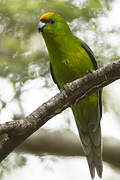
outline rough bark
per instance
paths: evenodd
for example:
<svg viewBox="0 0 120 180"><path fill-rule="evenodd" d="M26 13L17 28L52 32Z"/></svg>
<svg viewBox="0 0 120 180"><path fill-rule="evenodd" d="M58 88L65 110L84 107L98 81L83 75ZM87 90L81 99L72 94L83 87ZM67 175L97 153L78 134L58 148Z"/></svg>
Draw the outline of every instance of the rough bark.
<svg viewBox="0 0 120 180"><path fill-rule="evenodd" d="M107 85L120 78L120 60L115 62L97 70L89 73L85 76L70 83L65 85L61 90L62 91L41 106L23 120L15 121L8 122L0 125L1 142L0 143L0 161L1 161L12 151L34 132L38 129L44 124L51 118L57 114L61 112L72 104L77 102L83 99L94 92Z"/></svg>

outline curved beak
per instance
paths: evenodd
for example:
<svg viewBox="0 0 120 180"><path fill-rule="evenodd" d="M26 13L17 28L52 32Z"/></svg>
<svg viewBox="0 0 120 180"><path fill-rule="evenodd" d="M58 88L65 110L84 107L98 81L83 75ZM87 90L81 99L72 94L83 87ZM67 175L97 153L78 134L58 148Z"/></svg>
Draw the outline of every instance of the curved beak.
<svg viewBox="0 0 120 180"><path fill-rule="evenodd" d="M45 23L40 21L38 25L38 30L39 32L43 32L43 28L44 28L46 24Z"/></svg>

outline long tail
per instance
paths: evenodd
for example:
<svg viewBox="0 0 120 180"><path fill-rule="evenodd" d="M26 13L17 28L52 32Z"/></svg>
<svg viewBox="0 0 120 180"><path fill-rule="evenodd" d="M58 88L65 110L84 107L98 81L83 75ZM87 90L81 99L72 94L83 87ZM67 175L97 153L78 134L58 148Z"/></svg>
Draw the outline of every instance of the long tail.
<svg viewBox="0 0 120 180"><path fill-rule="evenodd" d="M90 173L93 180L95 176L95 168L97 172L97 173L100 178L102 178L103 165L102 164L101 141L101 133L100 122L99 125L98 124L97 129L93 129L95 128L89 125L91 124L89 124L86 126L88 127L83 129L80 124L80 122L77 118L75 112L73 111L78 129L81 140L82 141L83 149L87 158L87 160L89 167Z"/></svg>
<svg viewBox="0 0 120 180"><path fill-rule="evenodd" d="M103 165L102 164L101 147L101 131L100 124L98 128L94 133L90 128L89 128L88 132L83 132L81 129L79 132L80 136L83 146L84 151L86 155L89 167L90 172L92 179L94 179L95 173L95 168L97 171L97 173L100 178L102 178Z"/></svg>

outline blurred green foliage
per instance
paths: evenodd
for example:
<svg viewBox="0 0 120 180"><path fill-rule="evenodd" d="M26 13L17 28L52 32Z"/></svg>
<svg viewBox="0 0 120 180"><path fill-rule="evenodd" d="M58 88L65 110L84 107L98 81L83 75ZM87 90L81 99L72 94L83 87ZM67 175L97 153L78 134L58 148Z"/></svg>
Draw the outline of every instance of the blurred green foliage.
<svg viewBox="0 0 120 180"><path fill-rule="evenodd" d="M40 48L33 52L30 42L32 36L38 35L37 29L37 25L39 21L39 17L45 12L50 11L56 12L60 14L69 22L71 22L77 19L82 17L83 21L81 22L84 23L89 22L93 18L97 18L101 14L105 13L104 10L105 8L109 10L111 1L104 0L102 4L100 0L87 0L82 3L77 4L72 0L27 0L23 1L19 0L0 0L0 76L9 78L13 82L15 83L19 81L24 82L29 79L33 79L37 76L46 76L48 73L48 56L46 52ZM38 72L36 74L36 68Z"/></svg>

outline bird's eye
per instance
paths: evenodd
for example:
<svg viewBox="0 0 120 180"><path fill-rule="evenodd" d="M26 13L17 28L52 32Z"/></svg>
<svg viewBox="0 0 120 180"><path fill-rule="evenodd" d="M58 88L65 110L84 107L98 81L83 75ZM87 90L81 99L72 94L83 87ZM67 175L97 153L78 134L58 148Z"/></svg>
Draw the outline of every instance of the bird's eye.
<svg viewBox="0 0 120 180"><path fill-rule="evenodd" d="M55 22L55 20L51 20L51 24L54 24Z"/></svg>

